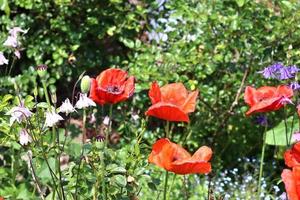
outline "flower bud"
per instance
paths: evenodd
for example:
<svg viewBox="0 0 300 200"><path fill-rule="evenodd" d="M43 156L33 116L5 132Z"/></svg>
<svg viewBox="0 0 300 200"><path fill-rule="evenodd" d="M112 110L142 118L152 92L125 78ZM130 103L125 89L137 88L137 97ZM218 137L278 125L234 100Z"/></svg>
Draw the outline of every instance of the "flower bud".
<svg viewBox="0 0 300 200"><path fill-rule="evenodd" d="M37 72L40 77L40 78L44 78L46 76L47 72L47 67L48 69L47 65L42 64L42 65L37 66L36 68Z"/></svg>
<svg viewBox="0 0 300 200"><path fill-rule="evenodd" d="M85 75L81 80L80 89L81 87L81 92L84 93L88 93L90 89L91 81L90 77L87 75Z"/></svg>

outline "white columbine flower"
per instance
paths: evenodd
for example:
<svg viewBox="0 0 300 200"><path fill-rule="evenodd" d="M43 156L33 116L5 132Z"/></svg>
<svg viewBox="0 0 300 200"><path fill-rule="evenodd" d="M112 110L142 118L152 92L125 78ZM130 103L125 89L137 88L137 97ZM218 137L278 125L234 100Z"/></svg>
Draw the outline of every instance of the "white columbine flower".
<svg viewBox="0 0 300 200"><path fill-rule="evenodd" d="M0 52L0 65L2 65L6 64L7 66L8 62L8 61L5 57L3 53L4 52Z"/></svg>
<svg viewBox="0 0 300 200"><path fill-rule="evenodd" d="M107 126L108 126L110 122L110 118L107 116L106 115L103 121L103 124Z"/></svg>
<svg viewBox="0 0 300 200"><path fill-rule="evenodd" d="M80 109L89 107L90 106L96 106L95 102L91 99L88 96L87 98L87 94L82 94L81 92L79 100L76 102L75 107L76 108Z"/></svg>
<svg viewBox="0 0 300 200"><path fill-rule="evenodd" d="M68 116L68 114L73 112L76 111L70 102L71 101L67 98L62 104L59 108L59 112L62 112L67 114Z"/></svg>
<svg viewBox="0 0 300 200"><path fill-rule="evenodd" d="M58 114L54 111L49 112L49 111L45 113L46 117L45 124L47 127L52 127L58 122L61 120L63 120L63 118Z"/></svg>
<svg viewBox="0 0 300 200"><path fill-rule="evenodd" d="M24 145L28 145L27 144L32 142L32 138L31 137L26 130L27 129L22 129L19 134L19 140L20 144L24 146Z"/></svg>
<svg viewBox="0 0 300 200"><path fill-rule="evenodd" d="M19 106L13 107L11 110L6 113L6 115L11 115L10 121L10 125L12 125L16 120L19 124L20 123L24 120L29 117L33 114L28 108L24 107L24 105L22 104Z"/></svg>

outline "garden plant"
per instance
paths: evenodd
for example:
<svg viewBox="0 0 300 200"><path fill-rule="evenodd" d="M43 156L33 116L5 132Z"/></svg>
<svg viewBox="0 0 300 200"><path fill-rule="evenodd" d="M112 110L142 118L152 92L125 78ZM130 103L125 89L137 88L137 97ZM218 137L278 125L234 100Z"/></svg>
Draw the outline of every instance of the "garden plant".
<svg viewBox="0 0 300 200"><path fill-rule="evenodd" d="M120 0L0 0L0 189L0 200L36 199L49 200L113 200L171 200L175 199L194 200L228 200L233 199L300 200L300 114L299 85L300 69L300 2L281 0Z"/></svg>

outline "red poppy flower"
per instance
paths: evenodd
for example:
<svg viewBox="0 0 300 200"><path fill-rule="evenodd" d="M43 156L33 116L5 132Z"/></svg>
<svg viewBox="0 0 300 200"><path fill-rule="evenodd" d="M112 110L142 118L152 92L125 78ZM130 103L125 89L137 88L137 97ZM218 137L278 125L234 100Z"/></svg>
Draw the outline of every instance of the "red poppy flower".
<svg viewBox="0 0 300 200"><path fill-rule="evenodd" d="M300 200L300 186L299 188L300 182L300 168L299 166L292 168L292 171L288 169L284 169L281 175L283 181L285 185L285 187L288 197L289 200Z"/></svg>
<svg viewBox="0 0 300 200"><path fill-rule="evenodd" d="M287 86L282 85L277 87L264 86L257 89L254 88L249 86L246 87L244 98L245 102L250 106L250 108L246 113L246 115L250 115L254 113L274 111L279 109L286 103L288 103L292 101L290 99L293 95L293 90Z"/></svg>
<svg viewBox="0 0 300 200"><path fill-rule="evenodd" d="M284 155L285 164L289 167L293 167L297 165L299 165L300 167L300 142L299 142L295 144L294 143L293 147L285 152Z"/></svg>
<svg viewBox="0 0 300 200"><path fill-rule="evenodd" d="M160 88L156 82L153 82L149 91L149 96L153 105L147 110L146 115L152 116L169 121L180 121L189 122L188 113L194 112L196 104L196 100L198 95L198 90L189 93L186 89L182 83L174 83L166 85Z"/></svg>
<svg viewBox="0 0 300 200"><path fill-rule="evenodd" d="M134 83L134 78L135 77L131 76L127 79L127 72L124 71L120 69L116 69L112 68L104 71L95 79L92 79L91 83L90 98L97 103L101 105L106 104L114 104L125 100L129 98L133 93L135 88Z"/></svg>
<svg viewBox="0 0 300 200"><path fill-rule="evenodd" d="M183 148L181 146L171 142L167 138L163 138L158 140L152 147L152 151L148 159L149 162L154 164L168 171L175 172L173 173L179 174L208 173L211 171L211 164L207 161L209 161L212 155L212 151L209 147L205 146L200 147L192 156Z"/></svg>

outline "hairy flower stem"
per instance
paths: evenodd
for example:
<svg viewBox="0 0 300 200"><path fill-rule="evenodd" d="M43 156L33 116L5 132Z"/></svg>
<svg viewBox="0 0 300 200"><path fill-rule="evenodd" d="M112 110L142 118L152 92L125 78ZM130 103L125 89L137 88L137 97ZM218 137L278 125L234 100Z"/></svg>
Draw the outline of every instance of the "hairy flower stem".
<svg viewBox="0 0 300 200"><path fill-rule="evenodd" d="M108 147L109 135L111 131L112 125L112 114L113 106L111 103L109 110L109 123L107 131L105 133L105 143L103 152L103 156L101 164L102 164L102 178L103 176L102 185L102 194L103 200L105 200L107 199L106 186L106 179L105 175L106 171L105 156L105 151L107 148Z"/></svg>
<svg viewBox="0 0 300 200"><path fill-rule="evenodd" d="M261 181L263 173L264 157L265 151L266 141L266 137L267 127L268 127L266 124L265 129L263 135L263 143L261 155L260 164L259 176L258 183L258 189L257 198L258 200L260 199L261 191Z"/></svg>
<svg viewBox="0 0 300 200"><path fill-rule="evenodd" d="M163 200L167 200L167 192L168 182L168 178L169 174L167 170L165 173L165 178L164 191ZM167 138L169 137L170 127L170 123L171 122L167 121L165 129L165 137Z"/></svg>
<svg viewBox="0 0 300 200"><path fill-rule="evenodd" d="M283 108L284 118L285 131L286 139L286 146L288 147L290 142L289 141L288 133L287 120L286 108L285 107Z"/></svg>
<svg viewBox="0 0 300 200"><path fill-rule="evenodd" d="M47 101L49 112L51 108L51 104L48 92L47 85L45 81L42 81L43 88L45 97L46 99L46 103Z"/></svg>
<svg viewBox="0 0 300 200"><path fill-rule="evenodd" d="M64 190L63 188L61 175L60 164L60 153L58 153L57 156L57 170L59 174L59 185L61 188L61 195L60 193L57 189L55 184L54 182L55 191L56 189L59 197L60 195L60 200L61 198L65 200ZM51 111L51 104L48 92L47 85L45 81L42 81L43 88L46 101L48 105L48 110ZM53 174L54 175L56 174L52 171L45 154L44 149L43 151L43 155L49 169L52 179L54 180ZM56 135L56 132L54 127L52 127L52 135L54 139L56 136L57 141L56 140L59 149L59 133Z"/></svg>
<svg viewBox="0 0 300 200"><path fill-rule="evenodd" d="M83 119L82 134L82 145L80 159L77 171L77 174L75 188L75 200L79 199L77 197L78 185L80 170L82 159L83 154L84 150L83 151L84 145L84 138L86 134L86 110L84 107L83 112Z"/></svg>
<svg viewBox="0 0 300 200"><path fill-rule="evenodd" d="M39 182L34 169L31 157L31 156L27 151L27 156L29 160L29 164L31 173L32 173L32 177L35 183L39 194L42 200L46 199L44 198L44 194L41 189Z"/></svg>

